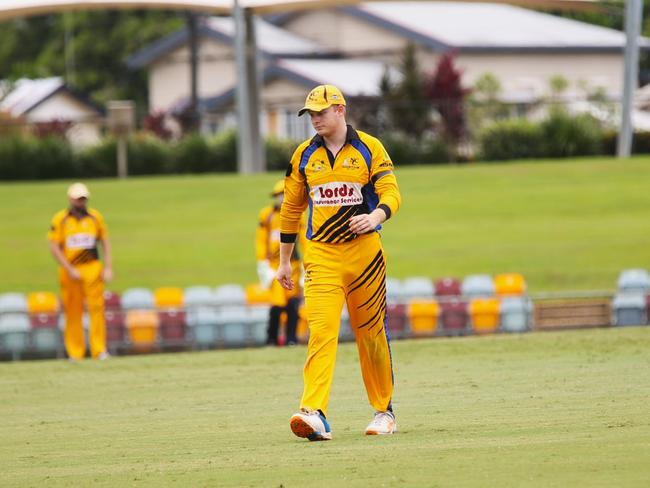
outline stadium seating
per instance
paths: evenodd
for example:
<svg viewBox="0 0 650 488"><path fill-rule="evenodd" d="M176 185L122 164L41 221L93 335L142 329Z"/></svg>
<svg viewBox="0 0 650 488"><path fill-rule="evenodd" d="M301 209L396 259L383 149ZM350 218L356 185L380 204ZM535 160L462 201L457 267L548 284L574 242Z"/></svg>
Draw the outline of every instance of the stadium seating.
<svg viewBox="0 0 650 488"><path fill-rule="evenodd" d="M400 302L403 298L402 289L402 282L398 279L387 277L386 280L386 290L387 302L388 304Z"/></svg>
<svg viewBox="0 0 650 488"><path fill-rule="evenodd" d="M58 327L59 313L59 302L57 296L51 292L34 292L27 295L27 299L31 328L30 340L33 350L39 354L62 356L63 352L63 345L61 333Z"/></svg>
<svg viewBox="0 0 650 488"><path fill-rule="evenodd" d="M13 360L20 359L21 355L29 349L29 339L31 326L29 318L26 313L16 312L8 312L0 315L0 351L10 354Z"/></svg>
<svg viewBox="0 0 650 488"><path fill-rule="evenodd" d="M0 296L0 350L4 354L8 354L14 360L20 359L21 355L29 348L29 335L31 326L28 314L28 310L27 297L21 293L5 293Z"/></svg>
<svg viewBox="0 0 650 488"><path fill-rule="evenodd" d="M109 291L105 291L104 295L106 331L107 345L110 352L114 354L125 344L125 337L124 314L121 305L121 298L119 294Z"/></svg>
<svg viewBox="0 0 650 488"><path fill-rule="evenodd" d="M245 290L246 302L250 305L265 305L270 303L271 299L270 293L270 289L262 287L259 283L254 283L246 286Z"/></svg>
<svg viewBox="0 0 650 488"><path fill-rule="evenodd" d="M458 279L451 277L447 277L439 279L435 283L435 294L437 297L446 296L457 296L461 295L461 283Z"/></svg>
<svg viewBox="0 0 650 488"><path fill-rule="evenodd" d="M647 302L645 294L637 292L618 293L614 298L613 303L613 322L615 326L627 326L644 325L647 321Z"/></svg>
<svg viewBox="0 0 650 488"><path fill-rule="evenodd" d="M406 304L400 303L388 303L386 307L386 317L390 339L391 338L399 339L407 336L408 330L408 319L407 314L408 312Z"/></svg>
<svg viewBox="0 0 650 488"><path fill-rule="evenodd" d="M252 345L262 345L266 344L268 324L269 314L269 307L262 305L260 306L248 307L249 321L249 337Z"/></svg>
<svg viewBox="0 0 650 488"><path fill-rule="evenodd" d="M650 324L650 294L647 294L646 297L646 324Z"/></svg>
<svg viewBox="0 0 650 488"><path fill-rule="evenodd" d="M467 307L467 303L457 298L448 298L440 302L439 334L448 336L463 335L469 332L468 323L469 319Z"/></svg>
<svg viewBox="0 0 650 488"><path fill-rule="evenodd" d="M10 312L19 312L28 313L28 308L27 297L21 293L5 293L0 295L0 314Z"/></svg>
<svg viewBox="0 0 650 488"><path fill-rule="evenodd" d="M124 291L121 298L121 305L124 310L154 310L154 296L151 290L144 288L131 288Z"/></svg>
<svg viewBox="0 0 650 488"><path fill-rule="evenodd" d="M159 336L161 344L164 348L172 348L176 349L186 345L186 313L184 309L183 289L174 287L163 287L154 290L154 301L158 312L159 320Z"/></svg>
<svg viewBox="0 0 650 488"><path fill-rule="evenodd" d="M650 274L644 269L629 269L621 272L618 279L617 286L620 293L634 292L643 293L650 293Z"/></svg>
<svg viewBox="0 0 650 488"><path fill-rule="evenodd" d="M215 299L218 305L245 305L247 302L246 293L243 287L237 284L226 284L220 286L215 289Z"/></svg>
<svg viewBox="0 0 650 488"><path fill-rule="evenodd" d="M461 292L464 297L468 299L475 298L480 298L491 297L495 295L495 286L494 281L491 276L484 274L478 274L476 275L470 275L464 278L461 285Z"/></svg>
<svg viewBox="0 0 650 488"><path fill-rule="evenodd" d="M500 312L500 303L498 299L494 298L473 298L469 304L469 311L470 321L472 329L475 334L487 334L496 332L499 326Z"/></svg>
<svg viewBox="0 0 650 488"><path fill-rule="evenodd" d="M203 349L215 346L219 340L219 336L217 328L217 302L214 291L209 286L194 286L184 289L184 297L186 316L186 322L188 326L188 338L192 340L196 348Z"/></svg>
<svg viewBox="0 0 650 488"><path fill-rule="evenodd" d="M431 279L424 277L411 277L402 281L401 295L404 300L417 299L432 299L434 296L434 286Z"/></svg>
<svg viewBox="0 0 650 488"><path fill-rule="evenodd" d="M407 308L411 334L416 337L429 336L433 336L437 330L438 322L441 312L439 303L432 298L427 299L414 299L410 301Z"/></svg>
<svg viewBox="0 0 650 488"><path fill-rule="evenodd" d="M507 296L501 299L500 310L500 330L506 332L523 332L527 331L531 328L532 302L527 297L515 296Z"/></svg>
<svg viewBox="0 0 650 488"><path fill-rule="evenodd" d="M128 310L126 313L125 323L131 348L135 352L152 352L156 347L159 324L159 318L156 312L152 310Z"/></svg>
<svg viewBox="0 0 650 488"><path fill-rule="evenodd" d="M242 347L248 343L249 336L248 331L249 317L245 306L237 305L228 305L220 308L217 314L217 323L221 333L221 339L226 347Z"/></svg>
<svg viewBox="0 0 650 488"><path fill-rule="evenodd" d="M527 286L524 277L518 273L504 273L496 276L494 281L495 287L495 293L499 296L521 296L526 294Z"/></svg>

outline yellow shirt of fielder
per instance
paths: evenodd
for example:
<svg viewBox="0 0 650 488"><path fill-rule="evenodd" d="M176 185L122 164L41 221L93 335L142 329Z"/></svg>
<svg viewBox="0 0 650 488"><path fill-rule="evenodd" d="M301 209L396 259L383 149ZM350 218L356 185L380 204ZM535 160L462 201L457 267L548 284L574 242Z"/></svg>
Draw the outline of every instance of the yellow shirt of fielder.
<svg viewBox="0 0 650 488"><path fill-rule="evenodd" d="M349 230L348 220L355 215L372 212L376 208L382 208L388 219L399 210L401 196L393 170L393 163L379 140L348 125L345 144L336 156L325 147L323 138L317 135L301 144L295 151L285 177L285 195L282 207L281 232L281 242L294 242L299 228L300 215L308 207L306 238L310 240L331 243L349 242L358 236Z"/></svg>
<svg viewBox="0 0 650 488"><path fill-rule="evenodd" d="M107 238L108 232L102 215L96 210L89 208L79 217L74 216L69 209L60 210L52 219L51 227L47 235L48 240L59 244L62 248L65 258L74 266L94 261L99 259L97 241Z"/></svg>

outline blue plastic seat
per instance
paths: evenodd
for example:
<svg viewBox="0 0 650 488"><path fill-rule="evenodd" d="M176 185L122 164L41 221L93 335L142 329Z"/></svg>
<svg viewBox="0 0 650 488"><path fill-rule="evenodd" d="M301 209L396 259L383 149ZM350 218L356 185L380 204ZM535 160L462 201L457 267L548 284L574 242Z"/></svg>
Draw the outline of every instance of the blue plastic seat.
<svg viewBox="0 0 650 488"><path fill-rule="evenodd" d="M406 279L402 282L401 295L404 300L419 299L429 299L433 298L435 293L433 281L429 278L425 277L411 277Z"/></svg>
<svg viewBox="0 0 650 488"><path fill-rule="evenodd" d="M500 330L504 332L524 332L529 330L532 326L532 301L526 297L520 297L513 296L502 298L500 306Z"/></svg>
<svg viewBox="0 0 650 488"><path fill-rule="evenodd" d="M619 293L634 293L632 292L646 293L650 293L650 274L644 269L627 269L620 273L617 284Z"/></svg>
<svg viewBox="0 0 650 488"><path fill-rule="evenodd" d="M248 308L249 330L249 337L253 345L266 345L270 306L253 306Z"/></svg>
<svg viewBox="0 0 650 488"><path fill-rule="evenodd" d="M614 298L613 303L614 326L630 326L643 325L647 323L646 297L644 293L636 292L618 293Z"/></svg>
<svg viewBox="0 0 650 488"><path fill-rule="evenodd" d="M218 312L218 322L223 342L226 347L239 347L247 344L249 337L249 325L250 321L247 309L245 306L230 305L221 307Z"/></svg>
<svg viewBox="0 0 650 488"><path fill-rule="evenodd" d="M152 290L145 288L131 288L124 291L121 298L121 302L123 310L152 310L155 308L154 303L154 296Z"/></svg>
<svg viewBox="0 0 650 488"><path fill-rule="evenodd" d="M0 314L10 312L28 312L28 304L26 295L21 293L5 293L0 295Z"/></svg>
<svg viewBox="0 0 650 488"><path fill-rule="evenodd" d="M469 299L476 298L487 298L495 295L495 287L493 278L489 275L485 274L478 274L474 275L470 275L464 278L461 285L461 292L463 296Z"/></svg>
<svg viewBox="0 0 650 488"><path fill-rule="evenodd" d="M11 355L13 360L18 360L25 351L27 351L30 345L30 333L31 325L29 317L27 313L15 312L5 312L0 315L0 350Z"/></svg>
<svg viewBox="0 0 650 488"><path fill-rule="evenodd" d="M235 284L227 284L219 286L215 290L215 298L218 305L246 305L246 294L244 289L241 285Z"/></svg>

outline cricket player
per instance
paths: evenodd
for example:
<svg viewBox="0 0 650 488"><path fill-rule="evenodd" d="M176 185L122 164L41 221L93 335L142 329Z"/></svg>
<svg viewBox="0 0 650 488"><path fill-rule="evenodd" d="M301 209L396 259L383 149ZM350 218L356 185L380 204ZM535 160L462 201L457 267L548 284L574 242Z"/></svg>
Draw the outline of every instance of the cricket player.
<svg viewBox="0 0 650 488"><path fill-rule="evenodd" d="M97 210L86 207L90 194L84 183L74 183L68 189L67 194L70 204L69 208L60 211L53 217L50 230L47 235L51 252L59 265L59 276L65 320L64 341L68 357L73 360L79 360L84 358L86 350L82 321L83 307L85 299L90 319L89 345L92 357L98 359L105 359L109 356L106 347L106 338L104 312L104 283L112 280L111 250L106 226L103 217ZM102 247L104 255L104 264L99 259L98 243Z"/></svg>
<svg viewBox="0 0 650 488"><path fill-rule="evenodd" d="M310 334L303 374L304 388L299 411L290 418L290 426L295 435L314 441L332 439L331 429L326 416L335 363L341 313L345 301L358 348L362 375L369 401L376 414L364 432L369 435L392 434L397 430L392 406L393 380L392 360L386 323L386 260L378 231L383 223L399 210L401 199L391 159L379 140L346 124L346 101L339 89L331 85L319 85L311 91L298 115L309 114L317 135L299 145L292 158L285 177L285 195L281 210L281 230L280 263L276 277L283 287L291 290L295 285L291 271L290 258L298 229L299 218L304 209L308 207L307 236L309 244L304 256L305 278L305 307Z"/></svg>
<svg viewBox="0 0 650 488"><path fill-rule="evenodd" d="M267 344L277 345L281 313L285 311L287 315L286 332L286 345L297 345L296 333L298 320L298 313L301 297L299 287L289 290L284 289L275 278L279 262L280 234L280 210L284 195L284 179L275 183L271 196L274 200L273 204L265 207L260 211L256 236L257 271L261 286L270 289L271 295L271 307L269 313L269 322L267 334ZM300 259L296 248L291 257L293 282L299 282L301 269Z"/></svg>

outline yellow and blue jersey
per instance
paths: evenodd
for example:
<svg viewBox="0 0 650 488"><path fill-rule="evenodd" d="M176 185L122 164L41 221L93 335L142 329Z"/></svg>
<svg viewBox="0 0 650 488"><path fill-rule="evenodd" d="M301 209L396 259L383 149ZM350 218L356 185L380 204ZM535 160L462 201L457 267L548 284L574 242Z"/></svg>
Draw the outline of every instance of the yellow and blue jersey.
<svg viewBox="0 0 650 488"><path fill-rule="evenodd" d="M358 236L349 230L348 220L353 216L371 212L376 208L382 208L388 219L399 210L401 202L401 196L393 170L394 166L386 150L378 139L348 125L345 144L335 156L327 149L321 136L317 135L301 144L294 153L285 176L285 195L281 211L281 242L294 242L299 229L301 213L308 207L308 214L306 234L307 239L318 242L336 243L349 242Z"/></svg>

